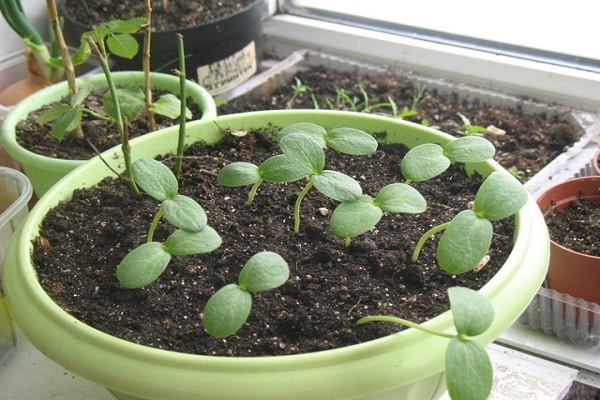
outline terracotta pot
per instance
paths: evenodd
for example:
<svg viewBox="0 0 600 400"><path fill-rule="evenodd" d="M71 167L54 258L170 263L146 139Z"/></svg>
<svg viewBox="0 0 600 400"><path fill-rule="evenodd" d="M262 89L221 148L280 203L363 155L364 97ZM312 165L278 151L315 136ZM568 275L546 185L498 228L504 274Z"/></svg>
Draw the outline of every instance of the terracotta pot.
<svg viewBox="0 0 600 400"><path fill-rule="evenodd" d="M584 254L570 249L552 240L551 245L551 253L547 281L549 287L563 293L595 303L600 303L600 257ZM600 176L589 176L567 180L548 189L536 200L545 215L551 214L554 210L568 207L574 200L581 199L588 201L600 201Z"/></svg>
<svg viewBox="0 0 600 400"><path fill-rule="evenodd" d="M600 175L600 150L598 150L595 154L592 160L592 167L595 173L595 175Z"/></svg>

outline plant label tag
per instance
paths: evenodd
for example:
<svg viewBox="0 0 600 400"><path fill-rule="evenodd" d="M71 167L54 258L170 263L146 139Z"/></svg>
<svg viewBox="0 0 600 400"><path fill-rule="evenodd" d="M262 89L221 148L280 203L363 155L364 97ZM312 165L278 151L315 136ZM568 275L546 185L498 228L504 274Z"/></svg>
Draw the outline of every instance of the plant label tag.
<svg viewBox="0 0 600 400"><path fill-rule="evenodd" d="M213 96L227 91L243 82L256 73L257 69L256 52L255 42L253 41L234 54L223 59L210 64L198 67L197 70L198 82Z"/></svg>

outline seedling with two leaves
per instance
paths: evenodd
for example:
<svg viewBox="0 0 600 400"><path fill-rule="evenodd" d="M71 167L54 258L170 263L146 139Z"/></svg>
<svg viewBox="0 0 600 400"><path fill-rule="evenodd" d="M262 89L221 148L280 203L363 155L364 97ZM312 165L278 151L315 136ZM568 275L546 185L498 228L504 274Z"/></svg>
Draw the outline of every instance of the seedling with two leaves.
<svg viewBox="0 0 600 400"><path fill-rule="evenodd" d="M179 194L178 182L176 177L169 168L160 162L152 159L139 159L133 165L133 175L138 186L161 204L149 228L146 242L129 252L117 267L117 277L123 287L134 289L146 286L153 282L162 274L169 264L173 256L186 256L211 252L219 247L222 241L219 235L207 222L207 216L201 205L189 197ZM238 284L230 284L217 291L207 302L204 312L204 327L209 334L220 337L228 336L240 329L250 314L252 303L251 293L271 289L281 285L287 281L289 274L288 266L284 259L276 253L264 251L256 254L248 261L241 271ZM153 240L155 230L163 217L177 229L167 237L164 243Z"/></svg>

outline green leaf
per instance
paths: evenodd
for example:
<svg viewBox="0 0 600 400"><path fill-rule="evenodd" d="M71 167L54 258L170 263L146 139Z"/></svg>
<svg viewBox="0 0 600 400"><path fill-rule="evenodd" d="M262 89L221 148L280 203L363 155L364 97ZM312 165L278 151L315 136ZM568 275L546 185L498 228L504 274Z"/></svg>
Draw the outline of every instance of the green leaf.
<svg viewBox="0 0 600 400"><path fill-rule="evenodd" d="M112 35L107 38L106 43L108 48L111 53L117 56L128 59L132 59L137 53L139 49L139 45L135 38L129 34L115 34L117 35Z"/></svg>
<svg viewBox="0 0 600 400"><path fill-rule="evenodd" d="M147 242L128 253L118 266L116 274L118 279L123 286L127 288L139 288L147 285L153 282L160 276L167 266L171 258L170 254L166 252L161 243L153 242Z"/></svg>
<svg viewBox="0 0 600 400"><path fill-rule="evenodd" d="M244 266L239 276L239 284L240 288L249 292L257 292L272 289L282 285L289 279L289 270L288 265L284 259L277 253L266 251L256 253L256 254L250 258Z"/></svg>
<svg viewBox="0 0 600 400"><path fill-rule="evenodd" d="M454 324L459 335L464 335L472 337L477 336L485 332L491 325L494 319L494 308L490 301L478 291L463 287L451 287L448 290L450 304L454 320Z"/></svg>
<svg viewBox="0 0 600 400"><path fill-rule="evenodd" d="M167 252L174 256L182 256L206 253L208 253L218 248L222 242L221 238L217 232L210 226L207 226L199 232L192 232L179 229L172 233L167 239L165 243L165 248Z"/></svg>
<svg viewBox="0 0 600 400"><path fill-rule="evenodd" d="M244 186L254 184L262 179L259 171L259 167L251 163L245 162L234 162L227 165L220 170L217 179L218 183L224 186L235 187Z"/></svg>
<svg viewBox="0 0 600 400"><path fill-rule="evenodd" d="M51 131L51 135L60 141L64 137L66 133L73 130L80 125L82 117L82 110L78 107L79 108L71 109L62 115L57 118L54 122Z"/></svg>
<svg viewBox="0 0 600 400"><path fill-rule="evenodd" d="M73 109L68 104L64 104L59 104L47 110L39 116L36 120L36 122L41 124L53 121Z"/></svg>
<svg viewBox="0 0 600 400"><path fill-rule="evenodd" d="M91 49L88 42L82 42L79 47L77 51L73 55L71 60L74 66L82 65L83 64L90 58L91 54Z"/></svg>
<svg viewBox="0 0 600 400"><path fill-rule="evenodd" d="M474 209L477 215L492 221L503 219L516 213L525 205L528 199L528 193L522 184L513 176L508 172L494 171L487 177L478 190L475 197L474 204Z"/></svg>
<svg viewBox="0 0 600 400"><path fill-rule="evenodd" d="M157 100L154 102L150 108L152 112L166 117L171 119L175 119L180 116L181 106L181 102L179 98L172 94L168 93L163 95ZM190 119L192 116L191 110L186 108L186 118Z"/></svg>
<svg viewBox="0 0 600 400"><path fill-rule="evenodd" d="M354 179L349 176L338 171L324 170L320 174L312 175L310 179L315 187L323 194L337 201L351 201L355 200L362 195L362 189L359 183Z"/></svg>
<svg viewBox="0 0 600 400"><path fill-rule="evenodd" d="M458 138L448 143L444 148L444 154L453 162L465 163L474 162L479 162L487 160L493 157L495 153L495 149L492 143L482 137L476 136L467 136Z"/></svg>
<svg viewBox="0 0 600 400"><path fill-rule="evenodd" d="M341 127L343 128L336 128L328 132L328 133L325 139L328 147L349 155L365 155L370 154L376 151L378 147L378 142L373 136L366 132L358 129Z"/></svg>
<svg viewBox="0 0 600 400"><path fill-rule="evenodd" d="M139 185L141 189L157 200L162 202L167 199L173 198L178 192L178 184L177 179L169 168L157 160L147 158L143 158L134 162L132 166L132 170L135 182Z"/></svg>
<svg viewBox="0 0 600 400"><path fill-rule="evenodd" d="M165 218L172 224L178 228L192 232L199 232L205 228L207 223L207 217L205 212L201 205L191 198L187 196L179 195L175 195L171 199L167 199L162 202L161 207L164 213Z"/></svg>
<svg viewBox="0 0 600 400"><path fill-rule="evenodd" d="M129 87L117 89L117 95L121 109L121 116L129 121L134 121L145 107L144 95L141 89L136 86L129 86ZM117 118L116 105L109 90L104 97L104 108L107 114L114 120Z"/></svg>
<svg viewBox="0 0 600 400"><path fill-rule="evenodd" d="M135 34L143 27L147 24L147 17L135 17L127 20L116 19L111 21L106 24L112 32L116 33L127 34Z"/></svg>
<svg viewBox="0 0 600 400"><path fill-rule="evenodd" d="M292 133L297 133L304 134L310 137L316 141L320 146L322 148L326 147L325 136L327 133L325 129L318 125L311 123L296 123L283 128L278 134L277 140L281 142L282 138Z"/></svg>
<svg viewBox="0 0 600 400"><path fill-rule="evenodd" d="M279 154L269 158L263 162L259 168L260 177L265 181L274 183L291 182L302 178L312 173L311 165L294 163L286 154Z"/></svg>
<svg viewBox="0 0 600 400"><path fill-rule="evenodd" d="M446 352L446 381L449 394L452 399L463 400L486 400L491 392L493 382L493 368L490 360L484 348L474 341L462 341L457 338L452 338L449 343Z"/></svg>
<svg viewBox="0 0 600 400"><path fill-rule="evenodd" d="M483 218L479 218L472 210L464 210L455 216L449 223L440 240L437 251L437 261L441 269L453 274L460 274L472 270L483 258L488 253L492 238L493 231L492 224L487 220Z"/></svg>
<svg viewBox="0 0 600 400"><path fill-rule="evenodd" d="M87 98L91 92L92 88L88 86L83 86L72 96L69 103L74 108L79 105L82 105L83 103Z"/></svg>
<svg viewBox="0 0 600 400"><path fill-rule="evenodd" d="M217 337L225 337L233 334L240 329L247 319L250 313L252 305L252 298L250 293L241 289L237 284L229 284L217 291L208 301L205 306L203 313L203 322L205 330L211 335Z"/></svg>
<svg viewBox="0 0 600 400"><path fill-rule="evenodd" d="M316 141L304 133L293 132L280 139L279 144L283 153L287 156L289 161L295 164L302 169L309 169L313 173L319 172L323 170L325 163L325 155L322 146Z"/></svg>
<svg viewBox="0 0 600 400"><path fill-rule="evenodd" d="M401 164L401 171L405 178L411 181L421 181L433 178L446 170L451 164L450 160L444 155L444 151L442 147L433 143L425 143L412 148L404 157Z"/></svg>
<svg viewBox="0 0 600 400"><path fill-rule="evenodd" d="M426 201L420 193L416 189L409 185L401 183L395 183L386 186L380 190L375 199L375 205L381 208L384 212L405 213L420 213L426 210L427 206Z"/></svg>
<svg viewBox="0 0 600 400"><path fill-rule="evenodd" d="M335 235L342 238L350 238L358 236L372 229L379 221L384 213L379 207L374 205L374 201L369 195L362 195L356 201L348 202L343 202L338 205L333 212L330 219L330 226Z"/></svg>

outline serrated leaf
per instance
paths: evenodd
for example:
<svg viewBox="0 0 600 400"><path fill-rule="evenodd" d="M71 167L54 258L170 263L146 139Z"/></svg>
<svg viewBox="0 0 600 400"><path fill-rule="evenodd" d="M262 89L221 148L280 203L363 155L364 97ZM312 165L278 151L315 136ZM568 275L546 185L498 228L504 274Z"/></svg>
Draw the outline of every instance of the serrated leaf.
<svg viewBox="0 0 600 400"><path fill-rule="evenodd" d="M313 173L321 171L324 167L325 163L325 156L323 148L319 143L306 134L296 132L292 132L282 138L279 142L282 152L287 156L289 161L295 164L300 169L309 170Z"/></svg>
<svg viewBox="0 0 600 400"><path fill-rule="evenodd" d="M372 229L379 221L384 213L379 207L374 205L374 201L369 195L362 195L356 201L348 202L343 202L338 205L333 212L330 219L330 226L335 235L342 238L350 238L358 236Z"/></svg>
<svg viewBox="0 0 600 400"><path fill-rule="evenodd" d="M92 88L88 86L83 86L71 97L70 102L71 107L75 108L76 106L81 105L85 101L92 90Z"/></svg>
<svg viewBox="0 0 600 400"><path fill-rule="evenodd" d="M252 298L250 293L241 289L237 284L229 284L218 290L208 301L205 306L203 313L203 322L205 330L211 335L217 337L226 337L235 333L241 328L247 319L250 313L252 305Z"/></svg>
<svg viewBox="0 0 600 400"><path fill-rule="evenodd" d="M355 200L362 195L362 189L359 183L354 179L349 176L338 171L324 170L320 174L312 175L310 179L315 187L323 194L337 201L351 201Z"/></svg>
<svg viewBox="0 0 600 400"><path fill-rule="evenodd" d="M192 232L199 232L205 228L207 223L207 216L202 206L190 197L177 194L171 198L168 198L162 202L161 207L165 217L168 221L176 227L182 229Z"/></svg>
<svg viewBox="0 0 600 400"><path fill-rule="evenodd" d="M239 287L249 292L256 292L273 289L285 283L289 277L289 270L287 262L278 254L270 251L263 251L256 254L249 259L242 269L239 276Z"/></svg>
<svg viewBox="0 0 600 400"><path fill-rule="evenodd" d="M143 27L147 24L147 17L135 17L127 20L117 19L109 21L107 24L110 30L115 33L128 34L135 34Z"/></svg>
<svg viewBox="0 0 600 400"><path fill-rule="evenodd" d="M441 269L453 274L460 274L472 270L483 258L488 253L492 238L493 232L492 224L487 220L483 218L479 218L472 210L464 210L458 214L450 221L439 242L437 253L437 261Z"/></svg>
<svg viewBox="0 0 600 400"><path fill-rule="evenodd" d="M327 133L326 140L327 146L340 152L351 155L367 155L376 151L378 147L378 142L373 136L366 132L358 129L342 127L333 129Z"/></svg>
<svg viewBox="0 0 600 400"><path fill-rule="evenodd" d="M450 160L444 155L444 151L442 147L433 143L426 143L417 146L408 151L403 159L401 165L401 171L406 179L417 182L433 178L446 170L451 164Z"/></svg>
<svg viewBox="0 0 600 400"><path fill-rule="evenodd" d="M147 158L143 158L135 161L132 166L132 170L135 181L141 189L157 200L161 202L167 199L172 198L178 193L178 184L177 179L169 168L157 160Z"/></svg>
<svg viewBox="0 0 600 400"><path fill-rule="evenodd" d="M474 341L462 341L457 338L452 338L448 344L445 363L446 381L449 394L452 399L469 400L483 400L487 399L491 391L493 383L493 368L490 360L484 348Z"/></svg>
<svg viewBox="0 0 600 400"><path fill-rule="evenodd" d="M171 119L175 119L180 116L181 106L181 102L179 98L172 94L168 93L163 95L157 100L152 104L151 109L154 113L165 116ZM192 115L191 111L186 107L186 118L191 119Z"/></svg>
<svg viewBox="0 0 600 400"><path fill-rule="evenodd" d="M59 104L47 110L40 115L36 120L36 122L41 124L53 121L72 109L69 105L62 103L64 104Z"/></svg>
<svg viewBox="0 0 600 400"><path fill-rule="evenodd" d="M459 335L464 335L472 337L477 336L485 332L492 324L494 317L494 308L490 301L484 296L475 290L463 287L450 287L448 292L451 309L453 314L454 324Z"/></svg>
<svg viewBox="0 0 600 400"><path fill-rule="evenodd" d="M317 142L320 146L322 148L326 147L325 136L328 132L322 127L318 125L311 123L297 123L285 127L279 131L277 140L280 141L284 137L292 133L297 133L304 134L309 136Z"/></svg>
<svg viewBox="0 0 600 400"><path fill-rule="evenodd" d="M227 165L220 170L217 177L218 183L224 186L233 187L251 185L261 180L261 176L259 172L259 167L251 163L245 162L234 162Z"/></svg>
<svg viewBox="0 0 600 400"><path fill-rule="evenodd" d="M498 171L494 171L486 178L478 190L474 200L474 209L478 216L494 221L506 218L516 213L526 204L529 195L523 185L513 176L508 173Z"/></svg>
<svg viewBox="0 0 600 400"><path fill-rule="evenodd" d="M192 232L179 229L172 233L167 239L165 243L166 250L173 256L181 256L208 253L218 248L222 242L221 238L217 232L210 226L206 226L200 232Z"/></svg>
<svg viewBox="0 0 600 400"><path fill-rule="evenodd" d="M284 154L279 154L269 158L263 162L259 168L260 177L265 181L275 183L290 182L298 180L312 173L311 165L304 165L292 162L288 156Z"/></svg>
<svg viewBox="0 0 600 400"><path fill-rule="evenodd" d="M465 163L485 161L493 157L495 153L495 149L492 143L482 137L474 136L467 136L458 138L448 143L444 148L444 154L453 162Z"/></svg>
<svg viewBox="0 0 600 400"><path fill-rule="evenodd" d="M167 266L172 256L165 251L161 243L153 242L149 242L142 245L131 251L121 262L118 266L116 274L118 279L123 286L127 288L139 288L147 285L153 282L160 276Z"/></svg>
<svg viewBox="0 0 600 400"><path fill-rule="evenodd" d="M141 89L136 86L129 86L127 87L117 89L117 94L121 111L121 116L125 118L129 121L134 121L145 107L144 95ZM104 108L107 114L113 119L117 119L116 106L111 94L109 90L103 98Z"/></svg>
<svg viewBox="0 0 600 400"><path fill-rule="evenodd" d="M426 200L423 197L416 189L409 185L401 183L395 183L386 186L380 190L375 199L375 205L381 208L384 212L405 213L420 213L426 210L427 206Z"/></svg>
<svg viewBox="0 0 600 400"><path fill-rule="evenodd" d="M79 108L69 110L54 120L53 125L51 131L51 135L57 139L62 140L66 133L73 130L80 125L82 117L82 110Z"/></svg>
<svg viewBox="0 0 600 400"><path fill-rule="evenodd" d="M114 34L116 35L111 35L106 39L106 43L108 48L111 53L117 56L128 59L132 59L137 53L139 49L139 45L135 38L129 34Z"/></svg>

